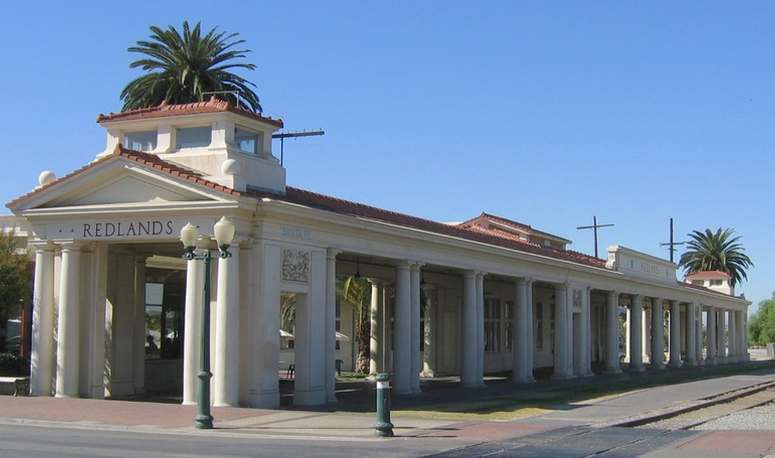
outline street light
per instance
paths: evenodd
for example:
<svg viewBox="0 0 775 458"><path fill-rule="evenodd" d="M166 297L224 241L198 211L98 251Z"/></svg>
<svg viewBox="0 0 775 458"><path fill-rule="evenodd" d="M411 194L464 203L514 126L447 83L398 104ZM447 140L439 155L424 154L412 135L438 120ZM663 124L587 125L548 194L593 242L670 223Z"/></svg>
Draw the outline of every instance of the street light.
<svg viewBox="0 0 775 458"><path fill-rule="evenodd" d="M210 274L210 266L212 257L211 250L203 247L198 249L197 244L202 237L197 227L188 222L181 230L180 238L185 250L183 257L188 260L200 260L205 262L205 273L203 311L201 335L200 370L198 374L199 382L199 387L197 399L197 415L195 419L195 426L200 429L213 429L213 418L210 411L210 380L212 376L210 369L210 294L211 287ZM224 215L213 227L218 249L218 255L222 258L227 258L232 255L228 250L235 234L235 226Z"/></svg>

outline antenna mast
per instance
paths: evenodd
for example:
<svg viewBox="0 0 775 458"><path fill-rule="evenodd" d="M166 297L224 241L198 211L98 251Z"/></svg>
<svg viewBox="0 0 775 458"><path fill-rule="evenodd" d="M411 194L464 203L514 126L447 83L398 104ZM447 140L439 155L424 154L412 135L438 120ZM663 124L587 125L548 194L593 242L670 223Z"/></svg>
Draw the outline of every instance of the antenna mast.
<svg viewBox="0 0 775 458"><path fill-rule="evenodd" d="M589 226L580 226L575 229L580 230L585 230L592 229L594 234L594 254L597 259L598 257L598 228L613 227L615 224L597 224L597 220L596 216L593 216L593 225Z"/></svg>

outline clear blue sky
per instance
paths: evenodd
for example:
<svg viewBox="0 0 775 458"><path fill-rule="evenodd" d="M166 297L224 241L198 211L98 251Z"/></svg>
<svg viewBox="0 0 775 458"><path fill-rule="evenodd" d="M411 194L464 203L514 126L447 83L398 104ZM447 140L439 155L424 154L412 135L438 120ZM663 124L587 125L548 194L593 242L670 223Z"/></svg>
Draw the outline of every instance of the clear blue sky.
<svg viewBox="0 0 775 458"><path fill-rule="evenodd" d="M4 66L0 75L3 103L0 112L0 150L9 161L1 173L0 195L4 202L32 188L41 169L50 169L61 175L87 163L104 147L104 133L94 121L98 113L120 110L118 93L135 74L127 66L132 57L125 49L148 34L148 25L180 24L184 18L243 34L258 70L249 76L257 83L265 113L284 117L287 129L325 128L326 137L287 143L288 184L442 221L463 220L483 210L516 219L575 240L573 249L592 252L592 234L576 232L577 225L591 222L592 215L617 225L601 234L601 246L618 243L662 257L668 253L657 245L667 238L668 217L675 216L678 233L719 226L736 228L757 265L741 289L756 303L775 290L772 171L775 164L775 4L768 2L639 2L603 1L556 4L517 2L390 2L384 5L360 2L133 2L129 9L103 1L91 4L15 2L4 5L0 28Z"/></svg>

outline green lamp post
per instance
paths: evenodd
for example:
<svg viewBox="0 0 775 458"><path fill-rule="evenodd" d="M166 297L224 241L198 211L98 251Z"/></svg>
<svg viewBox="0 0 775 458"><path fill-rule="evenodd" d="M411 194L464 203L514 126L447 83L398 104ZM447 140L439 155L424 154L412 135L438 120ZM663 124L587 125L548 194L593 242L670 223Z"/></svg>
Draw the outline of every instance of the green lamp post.
<svg viewBox="0 0 775 458"><path fill-rule="evenodd" d="M203 261L205 265L203 312L202 320L201 335L200 370L198 374L199 384L197 399L197 415L195 419L195 426L200 429L213 429L213 419L210 408L210 380L212 376L210 369L210 301L211 291L210 268L212 254L209 248L198 248L197 244L202 238L197 226L192 225L189 221L181 230L180 238L185 250L183 257L188 260L196 260ZM226 217L222 217L214 226L214 233L218 248L218 256L222 258L229 258L231 254L228 249L233 240L235 233L235 227Z"/></svg>

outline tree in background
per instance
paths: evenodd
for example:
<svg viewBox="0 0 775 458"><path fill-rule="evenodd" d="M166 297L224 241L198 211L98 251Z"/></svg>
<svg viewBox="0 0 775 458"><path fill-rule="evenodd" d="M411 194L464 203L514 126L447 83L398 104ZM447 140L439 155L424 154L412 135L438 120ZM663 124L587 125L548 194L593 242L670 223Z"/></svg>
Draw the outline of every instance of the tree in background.
<svg viewBox="0 0 775 458"><path fill-rule="evenodd" d="M342 306L350 306L353 310L355 333L355 340L357 348L354 371L359 373L368 374L370 358L370 315L371 293L371 283L368 279L358 276L348 276L337 279L337 299ZM281 329L295 335L296 301L296 294L283 294L281 302Z"/></svg>
<svg viewBox="0 0 775 458"><path fill-rule="evenodd" d="M773 293L772 299L760 301L757 312L749 319L749 325L748 337L749 345L762 346L771 343L775 343L775 293Z"/></svg>
<svg viewBox="0 0 775 458"><path fill-rule="evenodd" d="M21 305L31 299L31 286L29 264L28 258L25 254L17 252L17 246L13 232L0 232L0 326L2 330L0 341L0 352L5 351L5 331L8 319L19 315Z"/></svg>
<svg viewBox="0 0 775 458"><path fill-rule="evenodd" d="M340 300L352 307L354 312L355 340L357 347L357 354L354 371L360 373L365 374L369 374L370 350L370 338L371 334L370 323L371 283L368 279L358 275L345 277L338 285Z"/></svg>
<svg viewBox="0 0 775 458"><path fill-rule="evenodd" d="M181 33L171 25L165 30L155 26L150 27L151 32L150 41L139 41L127 51L144 55L144 57L130 63L130 68L140 68L147 73L128 83L119 96L124 103L123 110L157 106L163 102L174 104L196 102L204 100L206 92L229 91L229 94L218 94L221 99L228 100L242 108L257 112L262 111L258 96L253 90L256 85L231 71L237 69L254 70L256 65L237 61L246 57L251 50L234 48L243 44L245 40L234 40L240 34L220 32L215 27L203 35L199 22L192 28L184 20Z"/></svg>
<svg viewBox="0 0 775 458"><path fill-rule="evenodd" d="M680 258L679 266L684 268L690 273L704 271L721 271L730 275L732 286L740 283L743 279L747 279L747 270L753 266L751 259L747 256L738 236L734 236L734 230L729 228L723 230L719 228L714 232L710 229L706 229L704 233L696 230L687 235L690 239L687 244L688 249Z"/></svg>

